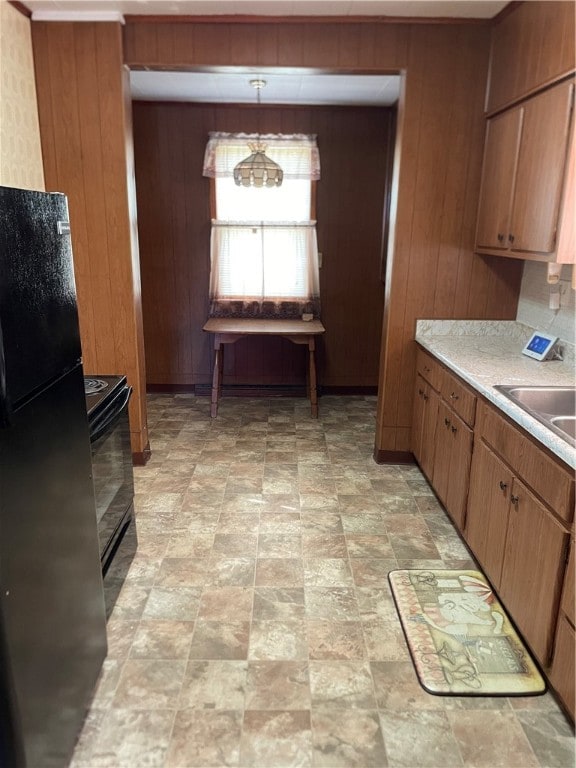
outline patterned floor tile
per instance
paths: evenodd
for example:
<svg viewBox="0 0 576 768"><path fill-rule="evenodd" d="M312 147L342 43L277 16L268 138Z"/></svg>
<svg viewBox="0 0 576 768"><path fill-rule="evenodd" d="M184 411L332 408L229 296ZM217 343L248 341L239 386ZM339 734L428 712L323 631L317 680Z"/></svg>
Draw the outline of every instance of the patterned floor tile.
<svg viewBox="0 0 576 768"><path fill-rule="evenodd" d="M376 402L373 397L322 397L319 419L312 419L306 399L223 398L217 420L209 417L209 400L185 394L150 396L148 414L152 456L147 466L134 468L139 548L109 622L109 651L70 768L280 768L284 766L320 768L438 768L448 766L467 768L574 767L574 733L552 695L516 698L437 697L424 692L417 680L387 582L390 569L475 567L453 525L417 466L376 464L373 460Z"/></svg>

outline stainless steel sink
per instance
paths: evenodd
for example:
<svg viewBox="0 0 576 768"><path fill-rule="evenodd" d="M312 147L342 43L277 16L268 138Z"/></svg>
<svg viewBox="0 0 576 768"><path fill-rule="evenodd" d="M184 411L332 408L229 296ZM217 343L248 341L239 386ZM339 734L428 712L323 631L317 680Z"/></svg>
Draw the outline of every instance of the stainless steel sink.
<svg viewBox="0 0 576 768"><path fill-rule="evenodd" d="M567 434L572 437L573 440L576 439L576 417L556 416L550 420L553 425Z"/></svg>
<svg viewBox="0 0 576 768"><path fill-rule="evenodd" d="M556 434L574 446L576 446L576 387L531 386L507 385L495 385L496 389L536 419L548 427Z"/></svg>

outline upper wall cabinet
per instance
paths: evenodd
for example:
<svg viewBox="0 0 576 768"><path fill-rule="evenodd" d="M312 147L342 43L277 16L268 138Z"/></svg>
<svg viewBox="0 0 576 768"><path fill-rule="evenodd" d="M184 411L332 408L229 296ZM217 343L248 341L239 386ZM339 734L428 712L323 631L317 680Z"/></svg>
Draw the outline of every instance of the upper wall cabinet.
<svg viewBox="0 0 576 768"><path fill-rule="evenodd" d="M567 80L532 97L519 105L488 119L475 248L479 252L531 260L573 262L575 256L560 251L557 244L564 241L558 223L569 222L571 216L563 216L568 205L569 186L566 182L572 127L574 85L572 80Z"/></svg>
<svg viewBox="0 0 576 768"><path fill-rule="evenodd" d="M574 70L575 46L575 22L574 3L570 0L563 2L525 2L518 5L493 28L489 79L485 111L492 113L505 107L556 81Z"/></svg>

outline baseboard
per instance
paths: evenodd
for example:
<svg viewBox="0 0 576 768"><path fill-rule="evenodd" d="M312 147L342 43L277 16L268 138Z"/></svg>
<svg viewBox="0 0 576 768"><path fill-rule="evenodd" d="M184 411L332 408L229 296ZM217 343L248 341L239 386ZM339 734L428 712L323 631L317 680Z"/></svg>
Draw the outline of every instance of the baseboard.
<svg viewBox="0 0 576 768"><path fill-rule="evenodd" d="M195 384L146 384L146 392L151 394L156 393L174 394L179 393L189 393L193 394L195 391Z"/></svg>
<svg viewBox="0 0 576 768"><path fill-rule="evenodd" d="M303 385L266 385L260 384L228 385L224 384L222 390L222 396L253 397L308 397L307 388ZM147 384L146 389L147 393L167 393L171 394L186 393L191 393L201 397L211 396L212 383L201 383L199 384ZM317 395L362 396L376 396L378 392L377 386L319 386Z"/></svg>
<svg viewBox="0 0 576 768"><path fill-rule="evenodd" d="M320 394L328 396L330 395L353 396L376 396L378 393L378 386L322 386L319 388Z"/></svg>
<svg viewBox="0 0 576 768"><path fill-rule="evenodd" d="M306 386L301 385L227 385L223 384L221 394L222 397L250 397L257 398L294 397L308 397ZM211 396L212 389L210 384L197 384L195 387L195 394L199 397L206 397Z"/></svg>
<svg viewBox="0 0 576 768"><path fill-rule="evenodd" d="M415 464L416 462L412 453L408 451L400 451L380 450L375 448L373 456L375 462L379 464Z"/></svg>
<svg viewBox="0 0 576 768"><path fill-rule="evenodd" d="M151 450L149 441L142 452L132 452L132 461L134 466L145 466L151 457Z"/></svg>

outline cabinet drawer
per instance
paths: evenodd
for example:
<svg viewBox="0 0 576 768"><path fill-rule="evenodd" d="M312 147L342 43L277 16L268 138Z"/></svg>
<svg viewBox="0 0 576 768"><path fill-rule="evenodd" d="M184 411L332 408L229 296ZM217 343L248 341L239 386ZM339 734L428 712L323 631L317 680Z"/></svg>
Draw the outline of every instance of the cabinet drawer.
<svg viewBox="0 0 576 768"><path fill-rule="evenodd" d="M537 494L550 506L559 517L568 523L572 521L574 512L574 481L572 472L566 467L550 457L520 429L512 425L496 412L496 409L485 403L480 402L477 409L476 430L477 436L481 436L511 467L516 474Z"/></svg>
<svg viewBox="0 0 576 768"><path fill-rule="evenodd" d="M561 609L573 625L576 625L575 616L575 580L576 576L575 563L575 542L572 540L569 560L565 576L563 592L562 596Z"/></svg>
<svg viewBox="0 0 576 768"><path fill-rule="evenodd" d="M438 391L440 388L440 382L443 370L441 366L431 355L419 348L417 349L417 373L421 375L424 379L430 383L432 387Z"/></svg>
<svg viewBox="0 0 576 768"><path fill-rule="evenodd" d="M575 630L562 615L558 623L554 656L550 676L552 684L565 705L573 720L575 715Z"/></svg>
<svg viewBox="0 0 576 768"><path fill-rule="evenodd" d="M476 409L476 395L464 384L448 371L443 369L440 382L440 392L443 398L468 426L473 426L474 424Z"/></svg>

